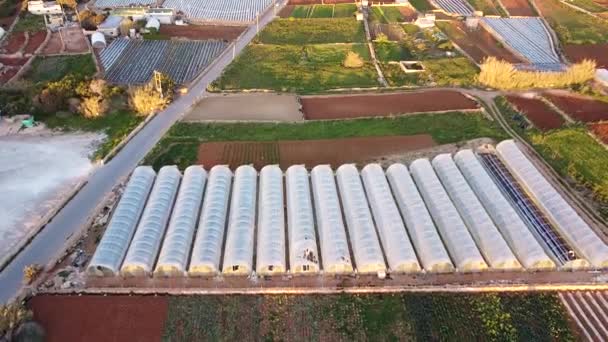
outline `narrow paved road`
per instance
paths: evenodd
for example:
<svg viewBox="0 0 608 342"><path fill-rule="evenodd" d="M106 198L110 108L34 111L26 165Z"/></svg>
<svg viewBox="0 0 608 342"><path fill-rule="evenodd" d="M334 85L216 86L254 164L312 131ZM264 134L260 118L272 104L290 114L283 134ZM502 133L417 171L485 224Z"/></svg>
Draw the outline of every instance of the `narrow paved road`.
<svg viewBox="0 0 608 342"><path fill-rule="evenodd" d="M44 265L61 251L67 239L82 228L94 213L95 208L103 199L117 184L120 179L128 175L152 148L172 125L178 120L199 100L205 95L207 86L220 75L223 70L232 60L233 50L232 46L220 56L216 62L197 82L187 95L180 98L153 119L108 163L98 170L90 177L89 181L78 193L33 240L0 274L0 303L5 303L16 296L22 287L23 270L27 265L34 264ZM257 26L254 22L244 33L236 44L236 51L237 55L256 35ZM259 25L260 30L274 18L275 9L271 8L260 17ZM284 4L280 3L276 10L277 14Z"/></svg>

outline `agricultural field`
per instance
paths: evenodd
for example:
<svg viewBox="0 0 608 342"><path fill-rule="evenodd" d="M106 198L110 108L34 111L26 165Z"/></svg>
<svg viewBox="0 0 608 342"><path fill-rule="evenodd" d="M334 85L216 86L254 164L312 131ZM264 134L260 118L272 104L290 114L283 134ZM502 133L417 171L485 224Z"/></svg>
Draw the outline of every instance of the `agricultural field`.
<svg viewBox="0 0 608 342"><path fill-rule="evenodd" d="M435 24L453 41L471 57L476 63L481 64L486 57L494 57L512 63L521 63L523 61L508 50L486 30L482 26L475 30L468 30L463 23L456 21L442 21Z"/></svg>
<svg viewBox="0 0 608 342"><path fill-rule="evenodd" d="M143 84L150 80L154 70L165 73L177 84L185 84L190 82L208 66L227 46L226 42L216 41L178 41L117 39L101 52L100 61L104 68L106 80L116 84Z"/></svg>
<svg viewBox="0 0 608 342"><path fill-rule="evenodd" d="M560 114L556 112L547 104L540 99L536 98L529 98L511 95L506 97L507 99L515 109L526 116L532 123L535 127L542 131L557 129L563 126L565 122L564 118Z"/></svg>
<svg viewBox="0 0 608 342"><path fill-rule="evenodd" d="M337 88L370 87L379 86L376 71L371 61L368 47L364 44L365 40L363 24L353 19L337 18L339 19L301 19L293 20L277 19L266 27L224 71L221 77L210 86L210 90L265 89L287 92L312 93ZM355 53L362 64L352 67L345 67L344 62L348 53Z"/></svg>
<svg viewBox="0 0 608 342"><path fill-rule="evenodd" d="M72 74L78 77L89 77L95 74L96 70L92 55L88 54L83 55L65 56L50 56L46 57L42 56L36 56L31 68L24 76L24 80L36 83L43 82L56 81L68 74Z"/></svg>
<svg viewBox="0 0 608 342"><path fill-rule="evenodd" d="M603 13L607 13L608 15L608 3L604 3L602 4L601 0L570 0L569 3L576 6L593 13L599 14Z"/></svg>
<svg viewBox="0 0 608 342"><path fill-rule="evenodd" d="M144 163L159 168L164 165L177 165L184 167L195 164L198 158L198 148L201 143L217 141L267 141L290 140L330 139L356 137L397 136L408 136L428 133L437 144L453 143L483 137L499 140L507 137L497 124L489 121L479 113L453 113L431 114L433 113L399 117L325 121L314 121L302 123L179 123L173 126L155 147L146 157Z"/></svg>
<svg viewBox="0 0 608 342"><path fill-rule="evenodd" d="M352 18L357 10L356 4L330 4L328 5L302 5L292 6L291 11L281 17L287 17L303 19L318 18Z"/></svg>
<svg viewBox="0 0 608 342"><path fill-rule="evenodd" d="M570 329L566 311L555 294L445 294L435 294L339 295L215 296L153 297L81 296L36 296L27 304L33 309L35 318L45 329L49 341L83 340L96 341L102 336L113 339L157 341L186 341L227 339L257 340L263 336L269 340L372 340L381 335L388 340L468 340L574 341L577 336ZM101 308L94 311L91 307Z"/></svg>
<svg viewBox="0 0 608 342"><path fill-rule="evenodd" d="M347 163L356 163L363 164L377 161L385 157L432 147L436 145L429 135L421 134L409 136L390 136L355 138L304 140L281 140L274 142L208 142L200 145L197 162L207 168L217 165L228 165L235 170L238 166L251 164L258 170L267 165L279 165L283 170L293 165L304 165L311 166L328 164L335 168Z"/></svg>
<svg viewBox="0 0 608 342"><path fill-rule="evenodd" d="M301 19L297 20L277 19L271 23L254 39L254 43L260 44L293 45L316 44L347 43L365 43L365 33L363 23L349 18L338 18L336 19L321 19L311 20Z"/></svg>
<svg viewBox="0 0 608 342"><path fill-rule="evenodd" d="M428 0L410 0L409 2L411 6L415 8L418 12L424 12L422 13L433 10L434 8L430 3Z"/></svg>
<svg viewBox="0 0 608 342"><path fill-rule="evenodd" d="M406 21L406 18L403 13L407 13L406 10L402 11L400 7L409 8L405 6L372 6L371 8L369 20L373 22L378 22L386 24L389 23L397 23Z"/></svg>
<svg viewBox="0 0 608 342"><path fill-rule="evenodd" d="M586 59L590 59L595 61L597 65L597 68L608 68L608 42L603 44L584 44L576 45L572 44L566 45L563 48L566 55L571 62L577 63L581 62Z"/></svg>
<svg viewBox="0 0 608 342"><path fill-rule="evenodd" d="M473 15L474 9L467 0L435 0L435 3L444 11L449 14L460 16L469 16Z"/></svg>
<svg viewBox="0 0 608 342"><path fill-rule="evenodd" d="M538 15L528 0L502 0L500 1L507 11L509 16L536 16Z"/></svg>
<svg viewBox="0 0 608 342"><path fill-rule="evenodd" d="M475 10L482 11L484 15L499 16L506 17L507 15L500 5L494 0L467 0L468 2Z"/></svg>
<svg viewBox="0 0 608 342"><path fill-rule="evenodd" d="M559 297L574 321L580 330L582 335L588 340L604 340L608 339L608 320L605 313L608 301L608 292L604 291L571 291L567 292L560 292Z"/></svg>
<svg viewBox="0 0 608 342"><path fill-rule="evenodd" d="M590 131L601 141L605 144L608 145L608 122L600 122L596 123L593 123L588 125Z"/></svg>
<svg viewBox="0 0 608 342"><path fill-rule="evenodd" d="M573 119L579 121L587 123L590 122L595 122L604 120L608 120L608 102L603 101L568 93L558 93L552 92L543 94L543 96L549 100L561 110Z"/></svg>
<svg viewBox="0 0 608 342"><path fill-rule="evenodd" d="M608 21L595 18L589 15L575 10L559 2L559 0L536 0L535 2L541 13L553 28L563 45L573 44L577 45L582 44L596 44L605 43L608 39Z"/></svg>
<svg viewBox="0 0 608 342"><path fill-rule="evenodd" d="M563 177L574 182L578 185L582 185L589 192L582 193L596 200L597 210L602 217L608 218L608 150L592 137L585 127L570 127L544 132L533 130L522 130L513 119L517 113L502 97L495 101L503 115L510 123L513 128L520 132L523 136L552 168Z"/></svg>

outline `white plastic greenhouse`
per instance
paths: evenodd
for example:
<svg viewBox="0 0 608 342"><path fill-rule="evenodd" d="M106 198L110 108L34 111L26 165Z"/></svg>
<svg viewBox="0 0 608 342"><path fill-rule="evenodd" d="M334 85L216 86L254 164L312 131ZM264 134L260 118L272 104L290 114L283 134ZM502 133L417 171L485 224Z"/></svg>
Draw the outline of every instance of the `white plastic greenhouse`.
<svg viewBox="0 0 608 342"><path fill-rule="evenodd" d="M163 243L157 264L154 272L156 276L183 276L185 273L191 248L195 230L198 219L207 177L206 171L199 165L194 165L189 167L185 170L179 191Z"/></svg>
<svg viewBox="0 0 608 342"><path fill-rule="evenodd" d="M528 270L554 269L556 266L552 259L547 255L524 222L502 193L475 155L471 150L463 150L455 154L454 160L462 173L496 225L522 265Z"/></svg>
<svg viewBox="0 0 608 342"><path fill-rule="evenodd" d="M413 177L439 231L458 270L464 272L477 271L481 271L487 268L487 265L477 248L466 226L435 173L428 159L419 159L411 163L410 168Z"/></svg>
<svg viewBox="0 0 608 342"><path fill-rule="evenodd" d="M428 272L433 272L442 273L454 271L454 267L422 198L421 197L405 165L401 164L393 164L385 172L400 210L404 218L409 234L414 245L423 268Z"/></svg>
<svg viewBox="0 0 608 342"><path fill-rule="evenodd" d="M343 206L357 270L360 273L385 273L386 267L382 251L376 232L372 217L358 171L354 165L350 164L346 164L339 167L336 173L338 185Z"/></svg>
<svg viewBox="0 0 608 342"><path fill-rule="evenodd" d="M562 236L576 251L590 262L594 267L601 268L608 267L608 247L544 177L518 147L513 140L507 140L497 144L496 149L500 157L511 172L535 200L546 216L551 221Z"/></svg>
<svg viewBox="0 0 608 342"><path fill-rule="evenodd" d="M505 241L490 217L461 173L452 158L451 154L440 154L433 159L432 164L438 176L456 208L469 230L477 245L490 266L496 269L521 269L521 265Z"/></svg>
<svg viewBox="0 0 608 342"><path fill-rule="evenodd" d="M333 274L353 273L353 268L339 200L333 171L329 165L320 165L313 168L311 172L311 178L317 224L321 249L321 253L324 273Z"/></svg>
<svg viewBox="0 0 608 342"><path fill-rule="evenodd" d="M404 272L409 273L421 271L415 251L409 238L397 207L394 200L383 170L381 166L377 164L368 164L361 171L361 175L365 189L377 228L386 258L390 270L394 272Z"/></svg>
<svg viewBox="0 0 608 342"><path fill-rule="evenodd" d="M308 173L305 167L301 165L293 165L287 169L286 176L287 208L290 264L290 271L293 273L314 273L319 271L319 261L315 230L311 193Z"/></svg>
<svg viewBox="0 0 608 342"><path fill-rule="evenodd" d="M193 246L191 259L188 271L189 275L193 276L214 275L218 274L220 269L219 265L222 252L222 247L232 180L233 174L227 166L217 165L210 170L198 227L198 231Z"/></svg>
<svg viewBox="0 0 608 342"><path fill-rule="evenodd" d="M231 201L227 234L222 270L224 274L246 275L251 273L253 269L254 239L255 228L257 187L257 172L251 165L240 166L236 169Z"/></svg>
<svg viewBox="0 0 608 342"><path fill-rule="evenodd" d="M124 276L138 276L149 275L152 270L155 263L171 212L179 185L181 177L181 173L176 166L164 166L160 170L153 188L132 241L127 252L125 259L121 268L121 274Z"/></svg>
<svg viewBox="0 0 608 342"><path fill-rule="evenodd" d="M264 166L260 172L258 216L257 254L256 261L256 273L263 275L268 275L286 272L286 263L285 228L283 190L283 174L281 169L275 165Z"/></svg>
<svg viewBox="0 0 608 342"><path fill-rule="evenodd" d="M113 276L117 274L132 238L153 184L156 173L150 166L140 166L135 169L116 208L110 221L87 269L87 273L91 275L104 276Z"/></svg>

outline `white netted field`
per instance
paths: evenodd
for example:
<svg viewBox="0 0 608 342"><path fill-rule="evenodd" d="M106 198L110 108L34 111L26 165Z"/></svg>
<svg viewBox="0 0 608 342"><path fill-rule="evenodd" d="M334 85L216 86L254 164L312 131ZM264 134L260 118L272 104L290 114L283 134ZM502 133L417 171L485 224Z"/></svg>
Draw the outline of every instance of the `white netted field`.
<svg viewBox="0 0 608 342"><path fill-rule="evenodd" d="M250 22L254 20L258 14L260 14L273 3L273 0L166 0L162 6L166 8L172 8L179 12L183 12L189 19L201 21L216 21L239 22Z"/></svg>

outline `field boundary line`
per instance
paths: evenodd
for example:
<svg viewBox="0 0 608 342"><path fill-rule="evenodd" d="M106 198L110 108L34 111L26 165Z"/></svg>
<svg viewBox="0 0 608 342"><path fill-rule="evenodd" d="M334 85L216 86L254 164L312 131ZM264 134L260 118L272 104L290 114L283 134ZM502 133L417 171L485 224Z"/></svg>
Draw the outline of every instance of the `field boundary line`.
<svg viewBox="0 0 608 342"><path fill-rule="evenodd" d="M573 4L569 3L568 2L563 0L558 0L562 3L570 7L575 10L589 15L595 18L606 21L606 19L602 17L597 15L593 12L587 10L583 8Z"/></svg>
<svg viewBox="0 0 608 342"><path fill-rule="evenodd" d="M573 318L578 327L583 333L588 340L589 341L593 341L593 340L580 320L564 297L564 294L560 293L558 295L562 303L566 309L566 310L571 318Z"/></svg>

